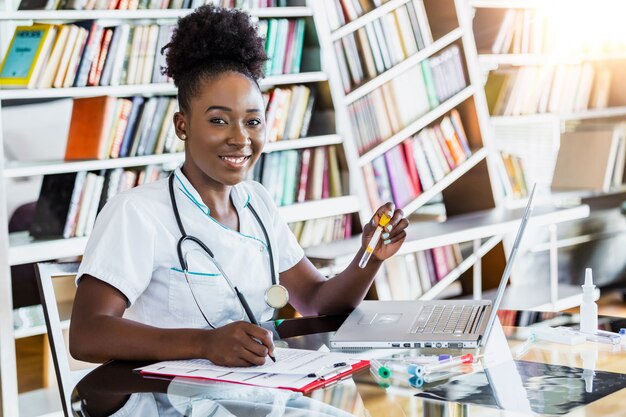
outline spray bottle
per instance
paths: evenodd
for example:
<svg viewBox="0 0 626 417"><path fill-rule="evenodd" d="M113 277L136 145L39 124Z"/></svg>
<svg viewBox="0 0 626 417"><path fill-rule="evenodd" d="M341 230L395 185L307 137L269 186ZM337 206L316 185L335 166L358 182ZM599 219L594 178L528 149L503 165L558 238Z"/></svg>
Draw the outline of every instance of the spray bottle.
<svg viewBox="0 0 626 417"><path fill-rule="evenodd" d="M580 308L580 331L589 334L595 334L598 329L598 307L594 300L594 295L595 285L593 284L592 269L590 268L586 268L584 285L582 285L583 294L583 299Z"/></svg>

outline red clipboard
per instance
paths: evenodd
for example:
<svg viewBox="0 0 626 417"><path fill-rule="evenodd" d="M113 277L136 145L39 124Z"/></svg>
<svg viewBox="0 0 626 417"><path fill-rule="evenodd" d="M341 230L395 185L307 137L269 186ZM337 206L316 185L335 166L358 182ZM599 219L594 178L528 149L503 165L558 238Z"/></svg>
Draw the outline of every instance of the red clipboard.
<svg viewBox="0 0 626 417"><path fill-rule="evenodd" d="M272 387L275 389L282 389L300 392L304 394L308 393L316 389L324 387L346 378L356 372L371 365L369 360L363 360L351 365L351 369L345 371L327 378L315 380L301 387L290 387L286 386ZM199 376L187 375L184 378L221 382L226 382L234 384L252 386L261 386L238 381L232 381ZM137 372L143 376L150 377L162 377L173 378L182 376L177 374L157 373L138 369Z"/></svg>
<svg viewBox="0 0 626 417"><path fill-rule="evenodd" d="M362 360L354 364L353 364L351 369L341 373L333 376L327 379L319 379L312 382L308 384L301 388L280 387L280 389L286 389L294 391L301 392L305 394L314 390L331 384L337 381L344 379L357 371L367 367L370 365L370 361L366 360Z"/></svg>

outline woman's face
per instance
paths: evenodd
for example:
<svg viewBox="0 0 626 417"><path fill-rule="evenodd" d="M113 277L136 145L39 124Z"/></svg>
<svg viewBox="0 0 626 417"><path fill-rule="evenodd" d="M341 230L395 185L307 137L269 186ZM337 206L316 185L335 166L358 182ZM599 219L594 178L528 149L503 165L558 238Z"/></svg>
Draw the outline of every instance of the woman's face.
<svg viewBox="0 0 626 417"><path fill-rule="evenodd" d="M243 75L235 72L229 72L209 80L201 81L199 93L190 100L188 113L176 113L175 124L179 136L184 133L187 137L185 149L186 155L185 167L193 171L200 171L208 182L217 185L232 186L244 180L246 175L260 157L265 140L266 133L264 104L261 92L255 83Z"/></svg>

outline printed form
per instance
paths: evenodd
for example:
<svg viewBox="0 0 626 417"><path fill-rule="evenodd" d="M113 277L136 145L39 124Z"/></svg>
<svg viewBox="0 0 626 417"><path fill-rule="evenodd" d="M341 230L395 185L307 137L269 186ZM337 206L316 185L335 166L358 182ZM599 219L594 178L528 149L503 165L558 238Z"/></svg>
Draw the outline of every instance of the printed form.
<svg viewBox="0 0 626 417"><path fill-rule="evenodd" d="M277 388L301 388L317 380L330 378L344 372L352 370L352 365L360 361L346 354L338 352L324 352L307 350L283 348L275 348L276 364L268 359L264 365L247 367L228 367L216 365L205 359L199 359L161 362L137 369L140 373L145 374L199 378Z"/></svg>

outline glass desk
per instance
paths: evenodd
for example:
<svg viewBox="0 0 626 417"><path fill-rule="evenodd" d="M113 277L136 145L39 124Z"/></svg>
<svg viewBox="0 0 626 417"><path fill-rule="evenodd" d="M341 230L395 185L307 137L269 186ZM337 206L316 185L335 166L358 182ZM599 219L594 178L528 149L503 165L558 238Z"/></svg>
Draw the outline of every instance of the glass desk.
<svg viewBox="0 0 626 417"><path fill-rule="evenodd" d="M506 416L551 415L586 416L625 415L626 389L626 345L611 345L588 342L573 346L542 341L526 344L526 352L518 356L534 327L576 326L578 315L522 311L501 311L486 348L480 350L447 351L424 349L406 351L388 350L388 354L407 355L443 353L481 355L472 371L444 381L428 384L419 389L409 386L404 379L391 379L391 386L382 386L367 368L349 378L305 395L287 391L181 378L171 380L142 377L131 370L149 363L114 361L100 366L82 379L73 391L72 404L75 415L88 416L181 416L340 416ZM285 320L276 329L281 338L276 345L298 348L317 349L328 343L328 339L343 321L345 315ZM600 326L607 330L617 331L626 326L626 318L600 317ZM372 357L380 357L382 352L373 350Z"/></svg>

